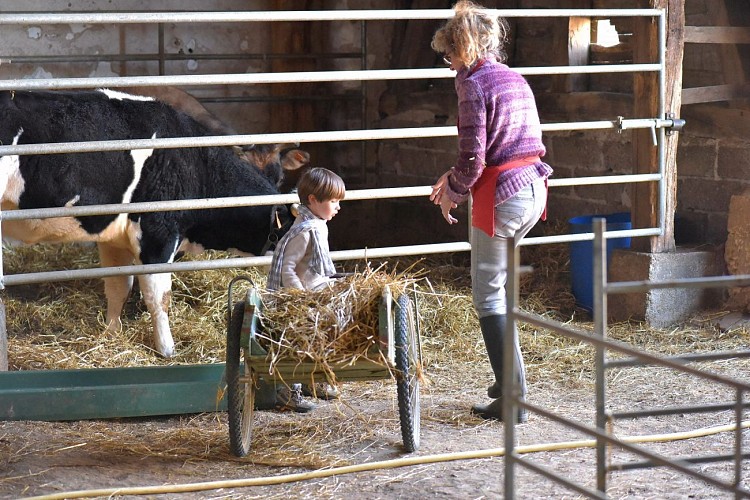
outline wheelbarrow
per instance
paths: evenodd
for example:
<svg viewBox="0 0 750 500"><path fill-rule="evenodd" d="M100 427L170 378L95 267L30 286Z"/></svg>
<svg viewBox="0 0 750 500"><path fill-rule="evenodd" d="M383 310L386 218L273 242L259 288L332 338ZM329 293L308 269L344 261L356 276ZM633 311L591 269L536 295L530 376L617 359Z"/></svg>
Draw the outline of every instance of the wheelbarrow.
<svg viewBox="0 0 750 500"><path fill-rule="evenodd" d="M229 439L231 452L240 457L247 455L251 447L256 396L261 387L275 386L276 383L291 384L296 382L313 383L326 381L326 376L318 363L287 359L276 360L271 375L268 353L257 340L261 325L259 317L262 311L261 295L249 277L239 276L230 281L228 293L226 367ZM402 293L395 299L389 287L385 287L380 298L378 318L378 340L366 357L356 361L328 365L338 381L361 381L394 378L396 382L401 432L404 447L407 452L415 451L419 448L420 429L419 371L421 367L421 349L417 318L415 312L416 296L412 293ZM243 300L232 304L233 286L240 281L247 281L251 284ZM386 360L379 363L376 359Z"/></svg>

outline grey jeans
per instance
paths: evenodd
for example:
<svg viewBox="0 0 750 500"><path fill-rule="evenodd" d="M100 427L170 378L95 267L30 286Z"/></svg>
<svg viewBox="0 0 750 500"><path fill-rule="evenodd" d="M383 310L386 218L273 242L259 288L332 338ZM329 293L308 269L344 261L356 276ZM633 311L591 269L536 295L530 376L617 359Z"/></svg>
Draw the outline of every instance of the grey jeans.
<svg viewBox="0 0 750 500"><path fill-rule="evenodd" d="M521 237L525 236L539 220L546 205L547 191L543 179L539 179L519 192L512 198L495 207L495 236L491 238L482 230L472 227L470 239L471 247L471 270L473 302L479 317L502 314L506 314L506 301L505 286L507 279L507 262L508 240L517 235Z"/></svg>

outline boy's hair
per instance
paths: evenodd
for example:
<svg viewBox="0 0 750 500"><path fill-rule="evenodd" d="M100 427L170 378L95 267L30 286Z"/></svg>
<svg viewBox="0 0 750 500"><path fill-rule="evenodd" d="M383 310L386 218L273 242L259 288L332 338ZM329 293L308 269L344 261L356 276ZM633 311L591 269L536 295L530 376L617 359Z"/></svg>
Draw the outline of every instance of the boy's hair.
<svg viewBox="0 0 750 500"><path fill-rule="evenodd" d="M345 185L343 179L333 172L327 169L318 167L319 168L313 168L304 173L298 182L297 187L299 198L301 203L307 205L309 202L309 196L313 194L318 201L327 201L333 199L343 199L345 195Z"/></svg>
<svg viewBox="0 0 750 500"><path fill-rule="evenodd" d="M510 31L508 22L503 18L494 16L490 10L484 8L470 0L459 0L454 7L454 17L450 18L435 34L431 43L433 50L443 54L450 54L455 58L461 60L464 66L469 67L490 54L494 54L500 62L504 62L507 58L504 47Z"/></svg>

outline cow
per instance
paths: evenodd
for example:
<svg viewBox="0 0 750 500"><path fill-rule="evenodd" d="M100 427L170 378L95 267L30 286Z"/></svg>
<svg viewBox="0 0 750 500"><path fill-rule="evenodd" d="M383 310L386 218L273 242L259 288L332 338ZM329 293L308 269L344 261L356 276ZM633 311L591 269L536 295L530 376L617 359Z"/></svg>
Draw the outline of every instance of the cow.
<svg viewBox="0 0 750 500"><path fill-rule="evenodd" d="M279 156L264 156L267 163L251 165L239 158L229 146L57 154L11 155L0 156L1 210L24 209L277 194ZM271 236L277 237L291 225L292 218L287 207L282 205L106 215L3 221L3 235L30 244L42 242L96 242L101 265L106 267L139 264L171 263L180 250L233 250L246 255L260 255ZM160 101L106 90L86 91L0 91L0 144L8 145L203 136L214 134L189 116ZM171 298L171 273L138 275L139 286L153 323L155 350L166 358L174 355L174 343L169 326L168 309ZM133 276L104 277L107 305L107 328L121 328L120 315L133 285ZM283 223L280 231L275 224L278 219Z"/></svg>

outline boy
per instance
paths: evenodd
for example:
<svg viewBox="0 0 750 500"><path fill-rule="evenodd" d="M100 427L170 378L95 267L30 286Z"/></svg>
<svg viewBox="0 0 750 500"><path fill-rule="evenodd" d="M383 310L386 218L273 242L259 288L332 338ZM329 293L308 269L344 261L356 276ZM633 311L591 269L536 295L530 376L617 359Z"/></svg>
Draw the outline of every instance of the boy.
<svg viewBox="0 0 750 500"><path fill-rule="evenodd" d="M324 168L312 168L300 178L297 187L301 204L295 222L289 231L279 242L275 250L268 279L268 289L273 290L286 287L308 290L319 290L328 284L335 273L335 268L329 254L327 221L331 220L340 210L340 201L345 197L345 185L340 176Z"/></svg>
<svg viewBox="0 0 750 500"><path fill-rule="evenodd" d="M307 290L320 290L331 282L335 273L335 268L329 254L327 222L333 218L340 210L340 201L345 197L345 186L343 180L335 173L324 168L313 168L303 174L297 185L298 194L301 202L295 222L289 231L279 242L274 253L268 279L268 290L275 290L286 287ZM314 409L315 405L304 400L302 394L309 396L315 395L325 399L336 399L339 391L327 384L317 384L314 392L308 385L292 384L291 391L284 386L277 393L276 408L282 410L292 410L305 413Z"/></svg>

